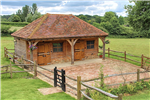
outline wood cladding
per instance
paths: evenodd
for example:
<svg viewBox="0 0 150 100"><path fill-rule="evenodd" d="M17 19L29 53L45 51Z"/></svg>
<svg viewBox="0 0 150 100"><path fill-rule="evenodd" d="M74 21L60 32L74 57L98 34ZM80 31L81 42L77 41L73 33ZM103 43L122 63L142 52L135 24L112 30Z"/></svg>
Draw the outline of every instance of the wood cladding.
<svg viewBox="0 0 150 100"><path fill-rule="evenodd" d="M22 56L22 54L25 58L26 56L26 41L19 39L14 39L16 40L15 47L15 54L19 55L17 56Z"/></svg>

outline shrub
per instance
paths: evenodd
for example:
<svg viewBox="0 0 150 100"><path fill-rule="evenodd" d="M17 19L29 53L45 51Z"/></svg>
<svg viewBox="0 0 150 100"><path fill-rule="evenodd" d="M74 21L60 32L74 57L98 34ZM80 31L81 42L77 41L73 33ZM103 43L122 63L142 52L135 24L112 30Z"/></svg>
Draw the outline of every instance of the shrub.
<svg viewBox="0 0 150 100"><path fill-rule="evenodd" d="M8 25L1 25L1 35L4 36L9 35L16 31L18 30L16 29L12 30L8 30L12 27Z"/></svg>

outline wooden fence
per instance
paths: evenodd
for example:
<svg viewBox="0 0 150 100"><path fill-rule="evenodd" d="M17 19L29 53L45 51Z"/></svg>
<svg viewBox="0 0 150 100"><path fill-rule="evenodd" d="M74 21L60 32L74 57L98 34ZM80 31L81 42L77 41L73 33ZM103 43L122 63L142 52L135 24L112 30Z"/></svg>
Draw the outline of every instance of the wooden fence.
<svg viewBox="0 0 150 100"><path fill-rule="evenodd" d="M23 56L19 57L21 56L14 55L16 54L13 52L8 51L11 50L15 50L13 49L7 49L5 46L4 49L4 57L5 57L13 61L15 64L12 64L10 60L10 64L5 66L3 66L0 68L6 67L6 72L2 72L1 74L10 73L12 79L12 73L16 73L29 72L33 72L34 70L34 77L38 76L37 75L37 66L39 65L35 64L37 63L30 60L23 58ZM24 69L26 67L27 67L31 70L21 71L12 71L12 66L19 66ZM8 71L8 66L10 69L10 71ZM26 64L26 63L30 63L31 64Z"/></svg>
<svg viewBox="0 0 150 100"><path fill-rule="evenodd" d="M143 68L147 66L149 66L145 69L149 70L148 69L150 66L150 58L145 56L142 54L141 56L137 56L132 54L127 53L126 51L122 52L120 51L110 50L110 48L109 48L105 50L109 52L104 54L108 54L109 59L110 57L110 55L115 56L121 58L125 59L124 60L124 61L128 60L141 64L141 68ZM127 59L127 55L130 56L138 58L142 59L141 60L141 62L128 58ZM121 53L125 56L121 56L110 53L111 52L114 52ZM145 57L146 59L147 60L144 59ZM99 53L101 53L100 51ZM147 62L148 62L148 63L147 64Z"/></svg>

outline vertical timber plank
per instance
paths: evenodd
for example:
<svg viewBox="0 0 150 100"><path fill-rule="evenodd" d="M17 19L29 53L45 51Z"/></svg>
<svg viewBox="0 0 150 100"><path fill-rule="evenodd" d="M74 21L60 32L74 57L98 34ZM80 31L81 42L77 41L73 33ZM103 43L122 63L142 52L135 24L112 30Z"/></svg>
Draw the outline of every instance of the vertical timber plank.
<svg viewBox="0 0 150 100"><path fill-rule="evenodd" d="M125 50L124 55L125 58L124 58L126 62L126 52Z"/></svg>
<svg viewBox="0 0 150 100"><path fill-rule="evenodd" d="M140 79L140 69L137 69L137 80L139 83Z"/></svg>
<svg viewBox="0 0 150 100"><path fill-rule="evenodd" d="M81 76L77 76L77 100L80 100L81 98L81 82L80 84L81 80Z"/></svg>
<svg viewBox="0 0 150 100"><path fill-rule="evenodd" d="M12 79L12 65L10 60L10 66L9 64L10 68L10 75Z"/></svg>
<svg viewBox="0 0 150 100"><path fill-rule="evenodd" d="M37 75L37 65L35 61L34 62L34 79Z"/></svg>
<svg viewBox="0 0 150 100"><path fill-rule="evenodd" d="M141 68L143 68L143 55L142 53L141 60Z"/></svg>
<svg viewBox="0 0 150 100"><path fill-rule="evenodd" d="M122 94L119 94L118 96L118 100L122 100Z"/></svg>
<svg viewBox="0 0 150 100"><path fill-rule="evenodd" d="M108 58L110 58L110 48L108 48Z"/></svg>
<svg viewBox="0 0 150 100"><path fill-rule="evenodd" d="M57 67L55 67L54 70L54 87L58 86L57 85Z"/></svg>

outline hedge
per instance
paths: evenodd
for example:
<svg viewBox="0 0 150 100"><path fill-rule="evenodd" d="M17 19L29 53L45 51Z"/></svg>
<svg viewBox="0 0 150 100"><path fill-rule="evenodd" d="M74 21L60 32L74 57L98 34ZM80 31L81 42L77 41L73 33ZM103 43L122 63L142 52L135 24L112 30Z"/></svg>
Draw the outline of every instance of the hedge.
<svg viewBox="0 0 150 100"><path fill-rule="evenodd" d="M23 27L29 24L28 22L1 22L2 25L7 25L14 26Z"/></svg>

